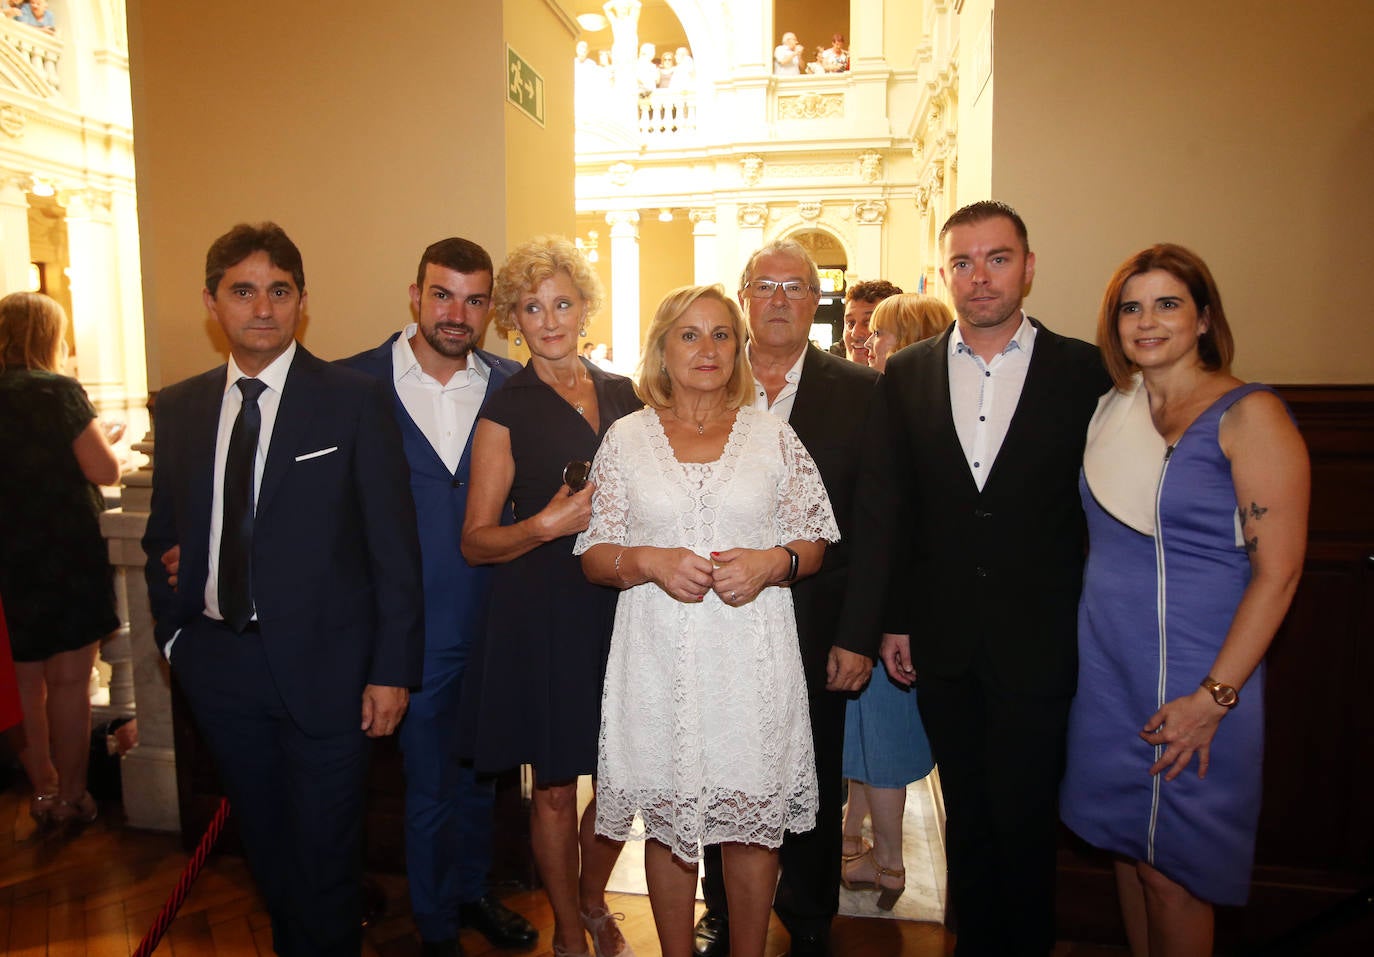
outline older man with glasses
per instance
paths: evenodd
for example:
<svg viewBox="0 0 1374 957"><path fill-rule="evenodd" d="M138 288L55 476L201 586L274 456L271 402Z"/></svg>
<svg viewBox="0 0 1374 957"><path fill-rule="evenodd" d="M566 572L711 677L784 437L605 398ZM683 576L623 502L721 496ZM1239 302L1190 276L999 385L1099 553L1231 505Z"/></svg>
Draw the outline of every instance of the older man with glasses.
<svg viewBox="0 0 1374 957"><path fill-rule="evenodd" d="M780 852L781 875L773 906L792 937L791 954L803 957L828 954L830 924L838 908L843 790L841 767L846 695L865 686L873 664L869 656L834 644L846 588L849 537L863 430L853 427L866 418L878 374L810 345L811 327L820 301L817 266L801 244L777 240L754 253L743 272L738 297L751 327L749 353L756 381L755 408L766 409L788 421L816 463L829 495L842 539L828 548L820 571L792 588L806 680L820 794L816 829L805 833L786 833ZM697 924L694 951L703 957L729 953L728 916L719 847L706 848L705 898L708 910Z"/></svg>

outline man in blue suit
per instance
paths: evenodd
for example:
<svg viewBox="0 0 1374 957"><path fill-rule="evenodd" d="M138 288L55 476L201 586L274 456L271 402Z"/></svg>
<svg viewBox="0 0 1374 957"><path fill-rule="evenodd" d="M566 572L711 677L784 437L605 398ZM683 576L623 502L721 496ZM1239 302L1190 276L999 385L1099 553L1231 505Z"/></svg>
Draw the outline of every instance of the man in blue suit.
<svg viewBox="0 0 1374 957"><path fill-rule="evenodd" d="M492 780L477 780L470 767L462 767L455 750L460 688L473 637L485 630L489 568L469 566L460 555L459 540L466 504L473 424L484 399L521 366L477 348L489 321L493 273L490 257L477 243L451 237L426 248L409 294L418 319L377 347L343 362L388 384L396 420L400 427L418 516L425 599L425 645L423 679L399 732L406 772L406 855L413 914L427 955L446 957L462 953L457 940L459 926L472 926L498 947L530 947L537 939L535 928L488 893L493 805Z"/></svg>
<svg viewBox="0 0 1374 957"><path fill-rule="evenodd" d="M231 803L251 870L272 915L273 946L280 955L357 955L361 948L362 823L370 737L393 734L406 710L409 688L420 683L423 633L419 546L399 435L386 390L363 374L318 360L294 340L307 300L300 252L279 225L240 225L215 241L207 254L204 302L231 347L228 364L161 390L155 405L156 443L152 503L143 546L156 639L186 694ZM174 579L162 556L179 544L180 560Z"/></svg>

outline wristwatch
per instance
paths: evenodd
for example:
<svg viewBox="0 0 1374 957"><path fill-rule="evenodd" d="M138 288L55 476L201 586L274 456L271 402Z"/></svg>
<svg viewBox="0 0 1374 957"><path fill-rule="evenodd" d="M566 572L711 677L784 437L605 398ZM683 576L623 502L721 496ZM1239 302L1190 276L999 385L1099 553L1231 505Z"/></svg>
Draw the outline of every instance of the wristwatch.
<svg viewBox="0 0 1374 957"><path fill-rule="evenodd" d="M1234 707L1238 702L1238 693L1236 688L1218 681L1209 675L1201 683L1201 687L1209 691L1217 704L1228 709Z"/></svg>

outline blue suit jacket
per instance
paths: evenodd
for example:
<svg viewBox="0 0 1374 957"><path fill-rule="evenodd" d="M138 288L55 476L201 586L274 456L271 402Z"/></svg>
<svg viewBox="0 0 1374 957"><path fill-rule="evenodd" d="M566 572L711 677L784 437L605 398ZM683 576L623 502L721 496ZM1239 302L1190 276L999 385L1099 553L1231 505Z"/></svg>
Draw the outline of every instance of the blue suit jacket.
<svg viewBox="0 0 1374 957"><path fill-rule="evenodd" d="M424 580L426 673L449 666L462 668L473 637L484 631L490 566L469 566L461 556L460 541L468 491L472 436L470 431L456 471L450 472L405 408L394 386L392 351L398 332L377 347L340 361L342 365L357 369L386 384L403 441L412 492L421 521L419 531ZM478 349L477 353L490 370L486 393L488 397L522 366L516 362Z"/></svg>
<svg viewBox="0 0 1374 957"><path fill-rule="evenodd" d="M319 360L299 345L285 382L257 499L252 560L253 595L271 675L292 718L307 734L336 734L358 726L362 690L367 683L408 687L420 683L423 637L420 557L414 508L397 428L387 393L373 378ZM143 544L148 559L145 570L158 645L162 649L177 631L198 622L204 612L215 444L227 368L223 366L161 390L157 397L152 505ZM178 589L171 589L159 557L174 544L182 546Z"/></svg>

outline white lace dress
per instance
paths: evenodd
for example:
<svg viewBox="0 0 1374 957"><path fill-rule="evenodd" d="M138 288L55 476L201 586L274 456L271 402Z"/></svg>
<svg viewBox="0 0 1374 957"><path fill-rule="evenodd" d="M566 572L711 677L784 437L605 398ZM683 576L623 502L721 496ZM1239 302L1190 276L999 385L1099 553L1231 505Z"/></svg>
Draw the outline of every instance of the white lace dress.
<svg viewBox="0 0 1374 957"><path fill-rule="evenodd" d="M703 844L738 842L778 847L785 830L806 831L815 826L817 785L805 685L790 589L770 586L743 608L727 606L711 591L701 603L679 603L653 583L624 590L619 599L604 690L598 766L596 831L613 839L631 839L634 816L642 816L646 836L667 845L677 858L694 863ZM608 431L595 458L591 479L597 484L590 527L576 540L575 554L601 543L631 546L687 547L701 556L735 547L766 548L798 539L837 541L839 533L818 469L789 425L771 413L741 408L720 459L711 463L678 463L654 409L643 409L620 420Z"/></svg>

